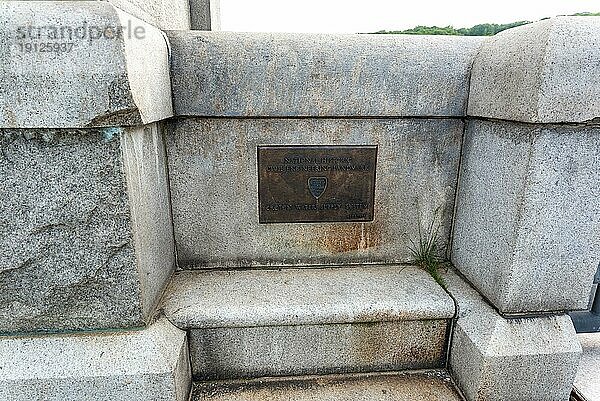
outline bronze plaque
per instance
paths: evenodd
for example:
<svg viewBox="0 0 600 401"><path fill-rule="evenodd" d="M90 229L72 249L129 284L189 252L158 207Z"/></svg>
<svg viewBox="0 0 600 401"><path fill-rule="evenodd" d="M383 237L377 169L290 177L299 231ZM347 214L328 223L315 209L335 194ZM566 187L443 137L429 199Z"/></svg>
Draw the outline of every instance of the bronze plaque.
<svg viewBox="0 0 600 401"><path fill-rule="evenodd" d="M258 146L259 223L310 222L364 222L373 220L375 180L377 155L377 146Z"/></svg>

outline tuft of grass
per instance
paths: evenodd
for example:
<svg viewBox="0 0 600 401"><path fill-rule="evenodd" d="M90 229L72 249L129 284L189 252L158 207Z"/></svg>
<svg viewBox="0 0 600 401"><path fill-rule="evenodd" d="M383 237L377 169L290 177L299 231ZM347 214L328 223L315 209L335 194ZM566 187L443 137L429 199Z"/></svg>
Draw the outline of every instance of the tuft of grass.
<svg viewBox="0 0 600 401"><path fill-rule="evenodd" d="M439 270L443 268L447 269L448 265L445 249L439 245L440 239L439 237L440 223L436 225L433 220L424 234L419 224L419 235L418 242L411 240L411 244L409 248L413 258L411 262L427 271L440 286L446 289L446 284Z"/></svg>

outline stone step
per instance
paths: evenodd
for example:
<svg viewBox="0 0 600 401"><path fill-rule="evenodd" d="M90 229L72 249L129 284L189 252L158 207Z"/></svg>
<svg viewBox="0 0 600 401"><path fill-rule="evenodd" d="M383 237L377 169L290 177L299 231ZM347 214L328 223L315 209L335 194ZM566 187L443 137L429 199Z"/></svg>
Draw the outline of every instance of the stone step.
<svg viewBox="0 0 600 401"><path fill-rule="evenodd" d="M455 313L454 301L424 270L405 266L370 266L347 268L266 270L222 271L181 271L176 273L164 296L162 307L167 318L176 326L188 331L193 375L198 380L383 371L438 368L444 366L449 322Z"/></svg>
<svg viewBox="0 0 600 401"><path fill-rule="evenodd" d="M217 382L196 382L193 387L191 401L261 401L265 400L276 401L357 401L459 401L463 400L445 369L412 372L347 375L338 375L310 377L284 378L274 378Z"/></svg>

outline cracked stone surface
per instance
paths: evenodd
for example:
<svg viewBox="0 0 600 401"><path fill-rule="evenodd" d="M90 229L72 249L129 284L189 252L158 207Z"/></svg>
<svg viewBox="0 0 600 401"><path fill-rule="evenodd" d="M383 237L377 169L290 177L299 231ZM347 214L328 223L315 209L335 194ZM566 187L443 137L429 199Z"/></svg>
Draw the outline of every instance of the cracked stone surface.
<svg viewBox="0 0 600 401"><path fill-rule="evenodd" d="M127 180L127 160L139 160L132 156L123 157L123 151L136 146L121 138L145 138L143 133L126 134L120 129L98 130L0 130L0 252L0 333L94 329L142 326L155 294L161 289L140 273L146 272L159 283L165 281L164 274L155 274L151 264L161 259L160 253L148 256L136 251L136 244L149 245L136 234L133 213L144 216L144 198L152 198L131 186L129 193L135 194L132 200L128 195ZM157 211L148 219L160 219L160 206L149 205ZM160 268L168 270L168 258ZM137 147L152 147L151 141ZM152 188L150 179L144 184ZM156 238L162 234L158 229Z"/></svg>

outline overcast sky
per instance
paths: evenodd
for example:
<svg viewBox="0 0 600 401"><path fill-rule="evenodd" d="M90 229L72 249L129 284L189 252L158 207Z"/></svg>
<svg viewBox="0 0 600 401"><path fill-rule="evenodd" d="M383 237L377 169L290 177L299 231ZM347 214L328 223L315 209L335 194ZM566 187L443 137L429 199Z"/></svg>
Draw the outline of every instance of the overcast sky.
<svg viewBox="0 0 600 401"><path fill-rule="evenodd" d="M220 0L222 29L230 31L267 32L342 32L349 33L407 29L419 25L455 26L455 28L468 27L481 23L505 23L523 20L538 20L542 18L587 11L592 12L600 12L600 0L543 0L539 1L525 0L417 0L413 1L393 0Z"/></svg>

